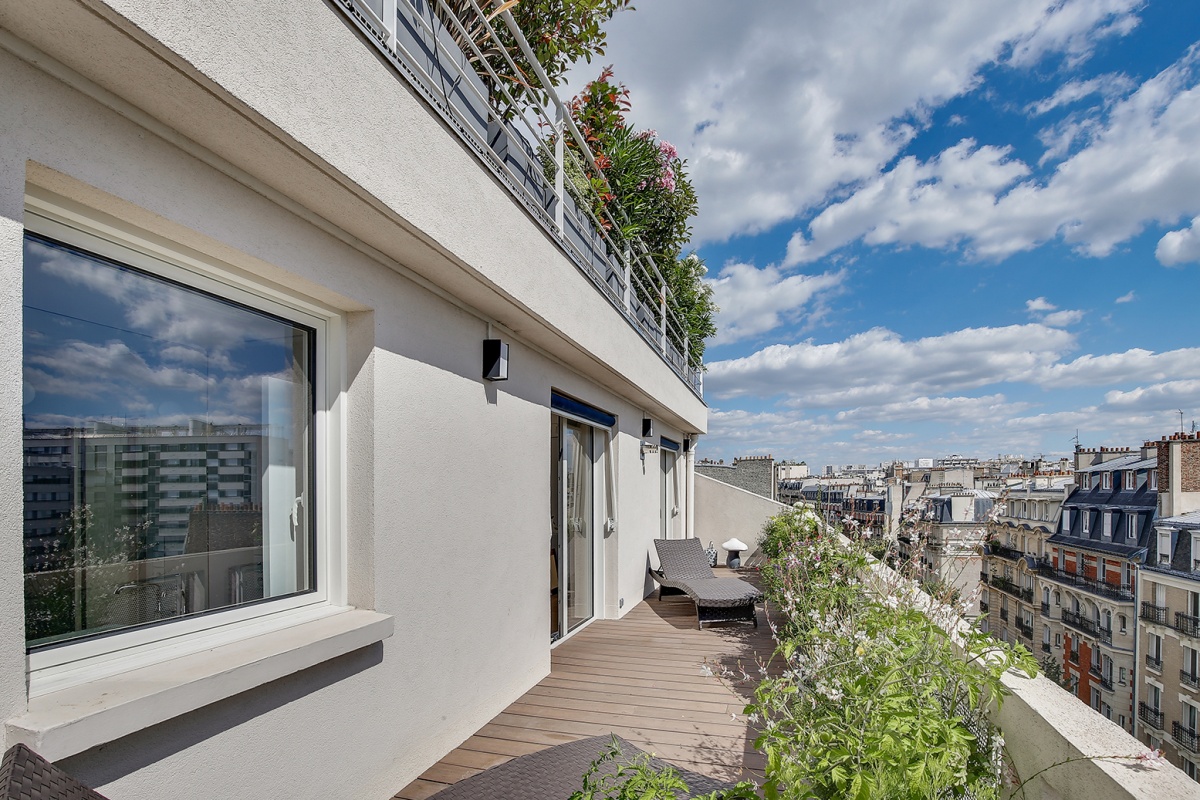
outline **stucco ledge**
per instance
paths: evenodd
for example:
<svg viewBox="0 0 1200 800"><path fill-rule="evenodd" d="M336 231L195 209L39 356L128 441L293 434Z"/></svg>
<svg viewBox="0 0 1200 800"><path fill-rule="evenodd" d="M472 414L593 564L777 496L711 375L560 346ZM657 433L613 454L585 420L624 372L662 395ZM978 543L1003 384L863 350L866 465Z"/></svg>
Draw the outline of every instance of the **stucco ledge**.
<svg viewBox="0 0 1200 800"><path fill-rule="evenodd" d="M372 611L348 608L333 614L261 635L255 636L32 698L25 713L5 721L6 747L21 741L52 762L84 751L380 641L393 635L393 617Z"/></svg>

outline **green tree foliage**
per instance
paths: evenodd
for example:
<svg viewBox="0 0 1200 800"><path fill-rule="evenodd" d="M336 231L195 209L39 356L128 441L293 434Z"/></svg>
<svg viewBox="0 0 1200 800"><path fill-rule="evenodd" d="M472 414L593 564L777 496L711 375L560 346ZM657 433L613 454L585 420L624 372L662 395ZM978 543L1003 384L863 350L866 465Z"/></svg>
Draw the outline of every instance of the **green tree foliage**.
<svg viewBox="0 0 1200 800"><path fill-rule="evenodd" d="M576 200L588 208L617 247L643 248L668 286L667 307L684 329L672 333L675 347L684 350L685 341L691 367L701 367L706 339L716 333L714 317L717 310L710 287L703 280L707 268L694 253L682 254L691 237L690 220L698 211L698 199L685 166L675 147L652 130L638 131L624 119L630 105L628 89L613 79L612 67L607 67L569 103L569 110L594 157L595 168L586 162L573 141L567 140L569 159L568 177ZM654 307L658 302L656 281L636 287L640 300Z"/></svg>
<svg viewBox="0 0 1200 800"><path fill-rule="evenodd" d="M436 14L475 67L477 73L489 89L493 108L511 114L506 99L481 61L485 61L505 85L505 90L519 103L534 100L546 105L548 97L529 61L500 17L505 11L510 12L517 27L524 34L537 61L553 86L558 85L569 67L581 59L587 62L605 52L606 34L602 27L617 11L631 7L631 0L449 0L443 5L434 0ZM482 59L473 53L469 41L482 53ZM488 23L496 33L494 40L488 34ZM476 6L485 14L481 17L476 11Z"/></svg>

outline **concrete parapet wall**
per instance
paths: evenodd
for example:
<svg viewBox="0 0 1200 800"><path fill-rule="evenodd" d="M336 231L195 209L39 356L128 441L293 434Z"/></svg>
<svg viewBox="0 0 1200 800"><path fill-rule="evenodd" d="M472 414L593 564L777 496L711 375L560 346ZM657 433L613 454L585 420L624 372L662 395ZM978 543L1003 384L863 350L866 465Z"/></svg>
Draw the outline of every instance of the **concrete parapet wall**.
<svg viewBox="0 0 1200 800"><path fill-rule="evenodd" d="M743 559L756 551L760 532L767 519L786 509L786 505L760 496L754 493L699 473L698 468L695 483L696 511L695 516L695 535L707 546L711 540L718 548L718 563L724 563L726 551L719 546L733 536L751 546L749 550L743 553Z"/></svg>

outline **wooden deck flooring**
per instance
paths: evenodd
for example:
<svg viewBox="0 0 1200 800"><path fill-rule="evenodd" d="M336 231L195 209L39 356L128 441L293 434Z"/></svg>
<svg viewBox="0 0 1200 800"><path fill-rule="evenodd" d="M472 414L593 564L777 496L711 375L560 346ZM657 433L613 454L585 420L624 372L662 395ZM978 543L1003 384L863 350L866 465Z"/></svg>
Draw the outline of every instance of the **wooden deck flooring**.
<svg viewBox="0 0 1200 800"><path fill-rule="evenodd" d="M754 686L744 680L730 685L703 673L702 663L758 675L758 661L765 662L772 652L771 636L761 608L757 630L745 623L716 624L697 631L694 605L683 597L643 601L621 620L598 620L557 647L552 654L552 673L395 796L392 800L424 800L447 786L511 758L557 744L612 732L651 753L688 769L727 780L756 776L763 766L762 756L753 750L753 733L741 711Z"/></svg>

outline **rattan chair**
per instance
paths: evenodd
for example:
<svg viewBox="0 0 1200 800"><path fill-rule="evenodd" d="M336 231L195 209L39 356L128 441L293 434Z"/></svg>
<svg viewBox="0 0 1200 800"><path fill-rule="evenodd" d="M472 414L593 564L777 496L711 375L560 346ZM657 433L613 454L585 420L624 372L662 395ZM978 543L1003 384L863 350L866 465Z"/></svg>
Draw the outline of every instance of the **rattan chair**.
<svg viewBox="0 0 1200 800"><path fill-rule="evenodd" d="M644 752L628 742L610 734L576 741L552 747L505 762L458 782L432 796L429 800L563 800L582 788L582 779L592 763L616 740L621 752L616 761L606 761L600 766L603 773L614 774L618 766L627 765ZM730 788L731 784L675 767L689 789L689 797ZM660 759L650 758L649 767L660 770L670 765Z"/></svg>
<svg viewBox="0 0 1200 800"><path fill-rule="evenodd" d="M24 744L16 744L5 753L0 768L0 800L108 800L104 796L77 781L61 769L37 754Z"/></svg>

